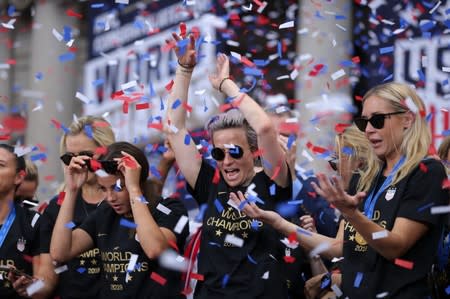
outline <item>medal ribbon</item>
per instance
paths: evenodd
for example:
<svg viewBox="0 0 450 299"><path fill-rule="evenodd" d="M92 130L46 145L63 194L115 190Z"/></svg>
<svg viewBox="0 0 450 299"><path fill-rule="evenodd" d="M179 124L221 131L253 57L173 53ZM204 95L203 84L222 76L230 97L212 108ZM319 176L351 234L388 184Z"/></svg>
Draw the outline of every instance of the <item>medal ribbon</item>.
<svg viewBox="0 0 450 299"><path fill-rule="evenodd" d="M11 209L4 224L2 226L0 230L0 248L1 248L6 237L15 219L16 215L15 207L13 203L11 206Z"/></svg>
<svg viewBox="0 0 450 299"><path fill-rule="evenodd" d="M396 163L386 179L383 183L382 185L375 195L374 196L375 191L375 187L373 188L364 205L364 214L370 219L374 218L373 217L374 209L377 201L381 194L389 187L392 182L394 176L400 167L404 164L405 160L405 156L402 156L398 162ZM381 174L382 169L378 175L378 178Z"/></svg>

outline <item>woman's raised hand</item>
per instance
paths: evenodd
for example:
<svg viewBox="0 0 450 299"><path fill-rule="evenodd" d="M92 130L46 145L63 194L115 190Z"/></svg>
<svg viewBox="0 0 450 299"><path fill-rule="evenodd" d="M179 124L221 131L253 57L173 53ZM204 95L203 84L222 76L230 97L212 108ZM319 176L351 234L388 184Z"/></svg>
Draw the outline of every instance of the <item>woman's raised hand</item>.
<svg viewBox="0 0 450 299"><path fill-rule="evenodd" d="M181 33L180 35L176 33L172 33L173 40L175 41L175 46L174 48L179 64L185 67L190 68L195 67L196 61L195 38L193 34L186 35L185 30L186 26L184 23L180 23L180 29ZM165 41L170 44L173 41L167 40Z"/></svg>
<svg viewBox="0 0 450 299"><path fill-rule="evenodd" d="M342 179L335 176L332 177L331 180L324 174L318 174L317 177L319 185L313 182L311 184L315 191L317 193L324 198L331 204L335 206L343 215L345 217L351 216L357 210L360 203L364 198L367 194L364 192L359 192L353 196L349 196L344 189L343 183Z"/></svg>
<svg viewBox="0 0 450 299"><path fill-rule="evenodd" d="M229 60L228 56L222 53L219 53L216 60L216 72L209 75L209 79L212 86L219 91L220 85L224 79L229 77L229 73L230 69L229 64Z"/></svg>
<svg viewBox="0 0 450 299"><path fill-rule="evenodd" d="M121 152L123 157L114 159L118 162L118 170L123 174L125 181L125 185L127 189L130 193L134 191L140 192L140 182L141 166L136 160L133 156L123 151Z"/></svg>
<svg viewBox="0 0 450 299"><path fill-rule="evenodd" d="M72 190L76 190L80 188L86 181L88 176L88 169L87 164L91 158L88 156L82 155L80 156L76 156L72 158L68 166L64 165L64 169L65 183L67 187Z"/></svg>

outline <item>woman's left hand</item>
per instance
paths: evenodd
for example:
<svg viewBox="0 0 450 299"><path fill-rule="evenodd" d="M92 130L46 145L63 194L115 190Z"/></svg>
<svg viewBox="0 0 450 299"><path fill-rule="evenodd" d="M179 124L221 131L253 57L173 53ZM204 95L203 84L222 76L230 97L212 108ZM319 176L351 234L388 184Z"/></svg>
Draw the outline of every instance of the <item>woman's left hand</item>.
<svg viewBox="0 0 450 299"><path fill-rule="evenodd" d="M326 175L322 173L323 174L317 174L317 177L319 185L313 182L311 184L316 192L334 206L342 213L344 217L348 216L352 216L357 210L360 203L364 198L367 194L364 192L359 192L353 196L348 195L344 189L343 182L341 178L334 176L330 179Z"/></svg>
<svg viewBox="0 0 450 299"><path fill-rule="evenodd" d="M125 185L127 189L130 193L136 190L140 190L140 183L141 165L137 162L135 158L126 152L122 151L122 157L114 159L118 161L118 170L123 174L125 181Z"/></svg>
<svg viewBox="0 0 450 299"><path fill-rule="evenodd" d="M18 276L14 275L11 271L8 274L8 280L11 282L14 289L20 296L25 297L29 297L27 292L27 288L35 281L38 279L31 279L24 276Z"/></svg>
<svg viewBox="0 0 450 299"><path fill-rule="evenodd" d="M229 71L230 69L229 64L229 60L228 56L222 53L217 54L216 65L216 72L212 74L209 75L209 79L211 83L212 87L219 91L220 84L222 80L229 77Z"/></svg>

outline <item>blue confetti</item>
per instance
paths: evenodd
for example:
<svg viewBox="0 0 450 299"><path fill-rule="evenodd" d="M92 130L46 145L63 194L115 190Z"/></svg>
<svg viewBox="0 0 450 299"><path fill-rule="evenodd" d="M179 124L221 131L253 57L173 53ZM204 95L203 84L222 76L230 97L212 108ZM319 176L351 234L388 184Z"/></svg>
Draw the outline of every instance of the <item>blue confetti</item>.
<svg viewBox="0 0 450 299"><path fill-rule="evenodd" d="M211 242L207 243L212 246L221 247L221 245L217 243L213 242Z"/></svg>
<svg viewBox="0 0 450 299"><path fill-rule="evenodd" d="M31 161L34 162L40 160L44 160L48 157L47 156L45 153L41 153L33 155L30 158Z"/></svg>
<svg viewBox="0 0 450 299"><path fill-rule="evenodd" d="M363 278L363 273L359 272L357 272L354 283L354 287L356 288L360 288L359 287Z"/></svg>
<svg viewBox="0 0 450 299"><path fill-rule="evenodd" d="M269 187L270 194L271 196L275 195L276 191L276 186L277 185L273 184Z"/></svg>
<svg viewBox="0 0 450 299"><path fill-rule="evenodd" d="M95 87L99 86L104 84L104 79L100 79L102 78L98 79L92 82L92 85Z"/></svg>
<svg viewBox="0 0 450 299"><path fill-rule="evenodd" d="M381 55L393 52L394 48L393 46L388 46L390 47L384 47L379 49L379 51Z"/></svg>
<svg viewBox="0 0 450 299"><path fill-rule="evenodd" d="M164 110L164 105L162 97L160 97L160 109L161 111Z"/></svg>
<svg viewBox="0 0 450 299"><path fill-rule="evenodd" d="M120 225L125 227L133 229L137 227L137 225L132 221L128 220L124 218L121 218L120 221Z"/></svg>
<svg viewBox="0 0 450 299"><path fill-rule="evenodd" d="M391 80L392 80L393 76L393 74L391 74L387 76L383 81L384 82Z"/></svg>
<svg viewBox="0 0 450 299"><path fill-rule="evenodd" d="M258 231L259 223L257 220L253 219L251 223L251 226L252 230L256 231L257 229Z"/></svg>
<svg viewBox="0 0 450 299"><path fill-rule="evenodd" d="M178 99L176 100L175 101L172 105L172 109L176 109L181 105L181 101Z"/></svg>
<svg viewBox="0 0 450 299"><path fill-rule="evenodd" d="M71 52L66 52L68 53L65 53L59 56L59 58L58 58L60 62L65 62L70 61L75 59L75 54Z"/></svg>
<svg viewBox="0 0 450 299"><path fill-rule="evenodd" d="M249 202L248 200L245 200L241 202L238 207L239 210L242 211L246 204L250 203Z"/></svg>
<svg viewBox="0 0 450 299"><path fill-rule="evenodd" d="M189 145L191 140L191 138L189 134L186 134L184 139L184 143L185 145Z"/></svg>
<svg viewBox="0 0 450 299"><path fill-rule="evenodd" d="M347 147L345 145L342 149L342 153L348 156L354 155L353 154L353 149L351 147Z"/></svg>
<svg viewBox="0 0 450 299"><path fill-rule="evenodd" d="M87 269L83 267L79 267L77 270L77 272L80 272L78 273L83 274L86 270Z"/></svg>
<svg viewBox="0 0 450 299"><path fill-rule="evenodd" d="M214 203L216 208L219 213L222 213L224 209L224 208L218 199L215 199Z"/></svg>
<svg viewBox="0 0 450 299"><path fill-rule="evenodd" d="M9 17L13 17L16 10L14 5L9 5L8 8L8 12L7 12Z"/></svg>
<svg viewBox="0 0 450 299"><path fill-rule="evenodd" d="M429 203L425 205L418 208L417 211L420 213L430 208L434 205L434 202L430 202L432 203Z"/></svg>
<svg viewBox="0 0 450 299"><path fill-rule="evenodd" d="M252 263L256 265L257 263L248 253L248 260Z"/></svg>
<svg viewBox="0 0 450 299"><path fill-rule="evenodd" d="M282 46L281 42L278 42L277 47L277 51L279 59L280 58L282 57Z"/></svg>
<svg viewBox="0 0 450 299"><path fill-rule="evenodd" d="M102 8L104 5L104 3L93 3L92 5L91 3L91 8Z"/></svg>
<svg viewBox="0 0 450 299"><path fill-rule="evenodd" d="M448 296L450 293L450 285L446 287L445 292Z"/></svg>
<svg viewBox="0 0 450 299"><path fill-rule="evenodd" d="M65 224L65 227L69 229L72 229L77 226L76 225L74 222L70 221L70 222Z"/></svg>
<svg viewBox="0 0 450 299"><path fill-rule="evenodd" d="M292 205L299 205L303 204L303 201L305 201L301 199L299 200L291 200L287 202L287 204Z"/></svg>
<svg viewBox="0 0 450 299"><path fill-rule="evenodd" d="M276 211L283 217L291 217L295 216L298 210L298 206L294 205L291 205L285 202L283 203L281 203L277 204Z"/></svg>
<svg viewBox="0 0 450 299"><path fill-rule="evenodd" d="M297 198L298 194L299 194L303 187L303 185L301 181L297 178L295 178L295 180L293 182L293 199Z"/></svg>
<svg viewBox="0 0 450 299"><path fill-rule="evenodd" d="M450 135L450 129L448 130L444 130L442 133L443 136L446 137Z"/></svg>
<svg viewBox="0 0 450 299"><path fill-rule="evenodd" d="M149 81L149 93L150 97L154 97L156 94L155 90L154 89L153 85L151 81Z"/></svg>
<svg viewBox="0 0 450 299"><path fill-rule="evenodd" d="M92 126L90 125L86 125L85 124L84 129L86 135L89 139L93 139L93 133Z"/></svg>
<svg viewBox="0 0 450 299"><path fill-rule="evenodd" d="M418 69L420 70L417 70L418 75L421 81L425 82L426 80L425 75L422 70Z"/></svg>
<svg viewBox="0 0 450 299"><path fill-rule="evenodd" d="M202 222L203 218L207 208L207 204L203 204L199 207L199 211L196 217L195 216L195 221L198 222Z"/></svg>
<svg viewBox="0 0 450 299"><path fill-rule="evenodd" d="M229 280L230 275L229 274L225 274L222 280L222 288L225 288Z"/></svg>
<svg viewBox="0 0 450 299"><path fill-rule="evenodd" d="M152 175L158 179L161 179L162 178L159 170L153 165L150 166L150 171Z"/></svg>
<svg viewBox="0 0 450 299"><path fill-rule="evenodd" d="M434 115L434 114L430 112L426 117L426 122L429 123L433 117Z"/></svg>
<svg viewBox="0 0 450 299"><path fill-rule="evenodd" d="M296 139L296 135L292 133L291 133L288 138L287 144L287 148L290 150L293 144Z"/></svg>
<svg viewBox="0 0 450 299"><path fill-rule="evenodd" d="M65 42L69 42L71 39L72 35L72 31L71 27L67 26L64 26L63 33L63 38Z"/></svg>
<svg viewBox="0 0 450 299"><path fill-rule="evenodd" d="M44 76L42 72L38 72L35 74L35 78L38 80L42 80Z"/></svg>

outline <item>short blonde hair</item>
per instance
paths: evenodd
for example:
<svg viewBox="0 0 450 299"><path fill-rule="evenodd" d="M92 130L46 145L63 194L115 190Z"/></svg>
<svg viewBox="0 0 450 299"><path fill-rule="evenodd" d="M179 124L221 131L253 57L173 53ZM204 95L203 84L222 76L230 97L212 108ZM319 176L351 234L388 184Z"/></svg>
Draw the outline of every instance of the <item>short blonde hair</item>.
<svg viewBox="0 0 450 299"><path fill-rule="evenodd" d="M341 134L336 135L335 140L336 145L338 150L337 154L340 161L343 153L343 148L346 147L351 149L350 159L357 160L361 162L361 166L353 171L361 173L367 169L367 162L372 156L369 142L364 133L362 132L353 124L345 129Z"/></svg>
<svg viewBox="0 0 450 299"><path fill-rule="evenodd" d="M399 149L400 154L405 156L405 163L399 169L395 175L391 184L394 185L409 174L420 162L424 158L427 156L431 140L431 132L424 117L417 113L414 118L411 126L404 131L403 135L403 139ZM386 101L392 107L395 112L399 111L410 112L409 108L402 103L409 98L418 109L425 114L425 106L422 100L413 88L405 84L392 82L385 84L379 85L373 88L366 93L363 98L363 104L370 96L376 96ZM367 171L363 173L358 188L359 191L368 191L384 163L375 157L368 161L368 166Z"/></svg>
<svg viewBox="0 0 450 299"><path fill-rule="evenodd" d="M25 159L25 167L26 165L25 174L24 180L26 181L30 181L38 183L39 179L38 170L37 166L30 160L29 159Z"/></svg>
<svg viewBox="0 0 450 299"><path fill-rule="evenodd" d="M88 115L81 117L75 121L69 126L68 130L62 137L60 143L60 154L64 154L66 151L66 142L67 136L74 136L82 133L86 135L86 126L90 126L92 131L92 139L98 147L106 147L115 142L115 137L110 124L102 117L96 116L92 116Z"/></svg>

